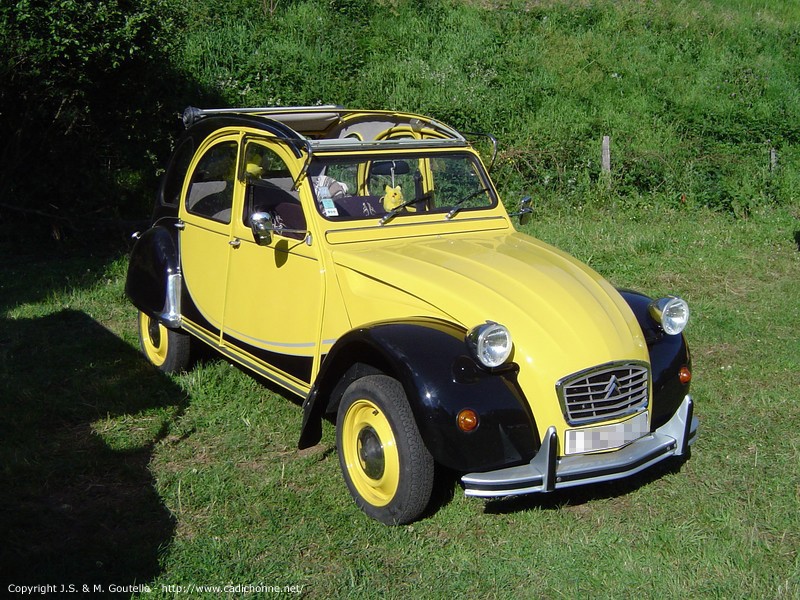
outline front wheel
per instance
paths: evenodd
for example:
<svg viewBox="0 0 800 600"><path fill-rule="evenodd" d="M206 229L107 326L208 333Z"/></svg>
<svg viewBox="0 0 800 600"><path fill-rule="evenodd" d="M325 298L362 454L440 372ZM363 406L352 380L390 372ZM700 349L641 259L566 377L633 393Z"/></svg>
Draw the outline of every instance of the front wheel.
<svg viewBox="0 0 800 600"><path fill-rule="evenodd" d="M386 524L402 524L411 522L423 512L431 497L434 475L434 461L423 442L401 384L393 378L383 375L372 375L355 380L344 392L337 414L337 442L340 465L347 485L358 506L369 516Z"/></svg>
<svg viewBox="0 0 800 600"><path fill-rule="evenodd" d="M138 319L139 325L138 329L139 333L140 348L150 362L163 372L168 373L180 372L188 367L190 359L190 336L184 332L167 328L156 320L140 311Z"/></svg>

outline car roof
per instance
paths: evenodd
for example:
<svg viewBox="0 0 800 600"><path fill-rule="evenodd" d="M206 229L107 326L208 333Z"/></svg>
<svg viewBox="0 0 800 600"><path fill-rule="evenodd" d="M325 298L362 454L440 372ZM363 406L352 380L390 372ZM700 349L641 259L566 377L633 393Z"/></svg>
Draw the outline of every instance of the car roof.
<svg viewBox="0 0 800 600"><path fill-rule="evenodd" d="M299 142L311 153L316 152L400 148L439 147L467 147L468 143L462 135L454 129L432 118L410 113L390 111L348 109L334 104L319 106L202 109L189 106L183 113L183 123L189 129L197 127L213 129L224 126L238 124L265 130L282 138ZM422 139L396 136L411 132L420 133Z"/></svg>

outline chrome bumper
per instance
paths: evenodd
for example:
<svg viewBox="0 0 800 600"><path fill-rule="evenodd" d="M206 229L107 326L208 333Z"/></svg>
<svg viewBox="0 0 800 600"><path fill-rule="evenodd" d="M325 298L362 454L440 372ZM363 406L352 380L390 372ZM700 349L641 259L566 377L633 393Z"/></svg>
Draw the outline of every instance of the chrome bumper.
<svg viewBox="0 0 800 600"><path fill-rule="evenodd" d="M684 455L696 439L699 422L693 415L693 401L687 394L673 418L657 430L617 450L600 453L557 457L558 438L554 427L550 427L546 433L540 450L530 463L483 473L470 473L463 476L462 481L465 487L465 495L488 498L547 492L585 484L605 482L627 477L642 471L672 456Z"/></svg>

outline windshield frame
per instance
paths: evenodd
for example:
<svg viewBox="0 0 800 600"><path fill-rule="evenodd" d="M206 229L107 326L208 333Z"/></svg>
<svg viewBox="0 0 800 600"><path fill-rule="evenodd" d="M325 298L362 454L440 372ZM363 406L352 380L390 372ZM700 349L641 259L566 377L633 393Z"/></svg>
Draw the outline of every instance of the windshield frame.
<svg viewBox="0 0 800 600"><path fill-rule="evenodd" d="M380 224L424 216L441 215L441 221L451 220L447 215L453 210L456 201L435 206L436 191L433 187L436 180L431 166L435 160L459 158L465 162L464 166L475 178L474 183L467 195L477 190L484 190L488 202L479 206L460 206L457 211L458 215L494 210L501 202L492 182L478 154L471 149L462 147L457 149L426 150L412 149L380 152L314 153L306 175L316 211L322 219L331 223L361 222L379 219ZM415 176L421 176L421 184L415 180L412 194L405 193L403 198L406 202L414 198L419 198L419 204L415 203L384 220L391 211L385 209L381 199L389 190L376 190L367 188L375 163L394 161L416 164ZM330 177L331 166L348 167L354 170L346 184L346 194L327 199L321 197L320 174ZM362 200L361 212L351 210L345 214L339 214L345 211L338 201L344 198L354 198L348 204L353 205ZM341 194L341 188L330 188L325 192ZM408 183L410 175L404 171L406 188L411 187ZM419 205L421 210L413 210Z"/></svg>

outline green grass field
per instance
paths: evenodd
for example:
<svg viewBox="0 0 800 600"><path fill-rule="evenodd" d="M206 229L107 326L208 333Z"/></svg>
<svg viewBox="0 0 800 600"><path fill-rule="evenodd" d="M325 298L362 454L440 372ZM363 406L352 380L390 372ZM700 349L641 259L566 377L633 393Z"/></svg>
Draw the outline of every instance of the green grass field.
<svg viewBox="0 0 800 600"><path fill-rule="evenodd" d="M149 585L141 597L182 597L176 586L297 586L305 597L574 597L800 598L800 409L796 398L800 383L800 250L800 214L782 209L761 209L744 220L709 212L654 209L566 209L547 202L540 204L529 232L580 257L620 286L635 287L651 294L674 292L687 297L694 314L688 332L695 363L693 389L702 432L690 459L625 482L542 496L490 502L465 498L454 481L440 491L438 508L415 524L390 529L366 518L351 501L340 475L331 426L320 445L305 451L295 449L302 414L299 405L221 359L208 358L187 374L167 378L150 369L136 349L135 312L123 297L125 258L65 254L56 259L18 252L0 268L0 374L3 415L0 432L2 565L10 583ZM192 591L194 597L241 597L247 587L226 593Z"/></svg>

